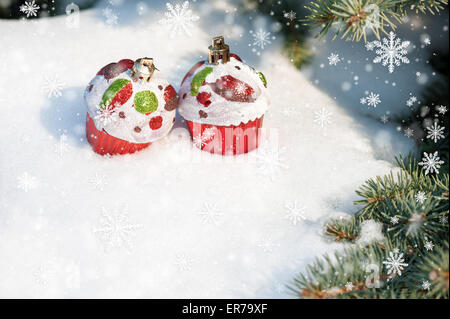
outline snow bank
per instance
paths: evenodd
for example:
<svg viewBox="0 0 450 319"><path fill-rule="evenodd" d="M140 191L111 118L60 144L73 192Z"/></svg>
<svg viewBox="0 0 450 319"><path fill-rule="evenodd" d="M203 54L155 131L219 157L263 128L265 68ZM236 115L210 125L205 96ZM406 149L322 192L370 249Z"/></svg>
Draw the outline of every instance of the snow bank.
<svg viewBox="0 0 450 319"><path fill-rule="evenodd" d="M0 297L151 297L287 297L285 284L316 256L339 247L324 240L321 235L322 222L336 212L353 212L354 191L366 178L389 172L392 155L410 150L411 144L391 127L365 117L351 113L313 85L281 55L278 38L259 57L249 47L247 29L264 20L242 17L210 0L207 8L198 3L193 6L201 20L191 29L192 37L168 38L166 29L157 22L165 9L162 1L142 16L133 20L136 2L129 1L120 13L118 26L106 26L100 9L82 12L78 29L67 28L64 17L24 22L0 20L1 65L1 95L2 121L0 135ZM279 137L262 145L260 151L233 159L207 155L193 147L179 116L171 134L138 154L108 158L94 154L85 139L85 107L82 96L85 85L100 67L112 61L151 55L156 59L157 66L177 89L185 72L200 58L204 58L211 37L221 33L216 20L243 29L243 37L230 38L230 47L268 77L272 103L263 123Z"/></svg>

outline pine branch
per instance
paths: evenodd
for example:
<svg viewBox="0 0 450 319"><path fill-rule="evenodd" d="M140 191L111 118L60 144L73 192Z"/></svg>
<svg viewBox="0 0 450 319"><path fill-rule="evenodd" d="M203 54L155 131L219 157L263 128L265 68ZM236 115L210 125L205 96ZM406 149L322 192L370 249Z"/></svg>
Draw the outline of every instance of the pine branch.
<svg viewBox="0 0 450 319"><path fill-rule="evenodd" d="M395 30L396 26L402 22L401 18L406 15L409 10L413 10L417 12L434 14L443 10L448 3L448 0L345 0L315 0L304 7L310 12L303 21L305 25L321 29L316 36L321 37L325 36L332 28L336 29L333 39L340 35L344 39L355 41L360 41L363 37L366 42L367 31L371 30L379 40L380 33L389 34L386 30L388 28Z"/></svg>

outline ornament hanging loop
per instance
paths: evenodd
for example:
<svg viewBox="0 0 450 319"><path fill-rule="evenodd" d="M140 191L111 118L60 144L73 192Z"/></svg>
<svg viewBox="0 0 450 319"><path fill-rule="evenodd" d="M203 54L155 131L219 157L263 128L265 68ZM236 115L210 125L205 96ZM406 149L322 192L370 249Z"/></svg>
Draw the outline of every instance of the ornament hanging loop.
<svg viewBox="0 0 450 319"><path fill-rule="evenodd" d="M210 45L209 48L209 63L212 64L219 64L219 62L223 63L227 63L230 59L229 54L229 47L226 43L225 45L224 37L222 36L218 36L213 38L211 47Z"/></svg>
<svg viewBox="0 0 450 319"><path fill-rule="evenodd" d="M140 58L135 61L133 67L132 66L131 76L135 82L139 80L149 82L152 76L154 71L158 69L154 66L153 58L149 58L145 57L146 58Z"/></svg>

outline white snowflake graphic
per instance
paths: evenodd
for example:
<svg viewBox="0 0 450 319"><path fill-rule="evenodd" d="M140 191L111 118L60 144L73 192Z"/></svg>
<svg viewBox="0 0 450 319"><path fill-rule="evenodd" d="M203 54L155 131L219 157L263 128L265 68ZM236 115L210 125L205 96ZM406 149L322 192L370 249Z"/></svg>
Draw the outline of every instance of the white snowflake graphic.
<svg viewBox="0 0 450 319"><path fill-rule="evenodd" d="M369 106L373 106L374 108L380 103L381 103L380 95L372 92L369 93L371 94L369 94L364 97L363 97L360 99L360 103L364 105L366 104Z"/></svg>
<svg viewBox="0 0 450 319"><path fill-rule="evenodd" d="M116 113L112 105L108 105L102 109L97 109L97 113L94 117L94 119L99 121L102 125L102 126L106 126L109 124L118 120L118 113Z"/></svg>
<svg viewBox="0 0 450 319"><path fill-rule="evenodd" d="M395 249L391 252L389 252L389 256L386 261L383 261L383 264L385 264L388 271L387 275L388 273L391 277L396 275L401 276L402 272L403 269L408 266L408 265L403 257L403 253L399 253L399 249Z"/></svg>
<svg viewBox="0 0 450 319"><path fill-rule="evenodd" d="M60 157L61 157L66 153L69 151L69 144L67 143L68 139L67 135L63 134L61 135L60 135L58 143L55 144L55 153Z"/></svg>
<svg viewBox="0 0 450 319"><path fill-rule="evenodd" d="M432 251L434 247L434 246L433 242L429 241L426 241L424 246L427 251Z"/></svg>
<svg viewBox="0 0 450 319"><path fill-rule="evenodd" d="M390 220L391 224L394 225L398 224L399 220L400 219L396 216L392 216Z"/></svg>
<svg viewBox="0 0 450 319"><path fill-rule="evenodd" d="M17 178L18 182L17 187L27 192L30 190L37 188L38 184L37 178L33 176L31 176L28 172L24 172Z"/></svg>
<svg viewBox="0 0 450 319"><path fill-rule="evenodd" d="M417 101L417 97L413 96L412 96L406 101L406 105L409 107L412 107Z"/></svg>
<svg viewBox="0 0 450 319"><path fill-rule="evenodd" d="M327 110L324 108L322 108L322 109L318 111L314 111L314 122L322 128L320 129L324 129L327 126L332 123L332 113Z"/></svg>
<svg viewBox="0 0 450 319"><path fill-rule="evenodd" d="M389 117L387 115L383 115L382 117L381 115L380 121L385 124L389 121Z"/></svg>
<svg viewBox="0 0 450 319"><path fill-rule="evenodd" d="M443 215L441 216L440 216L439 220L441 224L445 224L444 225L448 223L448 217L447 215Z"/></svg>
<svg viewBox="0 0 450 319"><path fill-rule="evenodd" d="M415 197L417 203L418 201L421 204L425 203L424 202L427 198L426 194L424 193L426 192L420 191L416 193L414 197Z"/></svg>
<svg viewBox="0 0 450 319"><path fill-rule="evenodd" d="M287 169L288 167L284 162L284 153L286 152L286 148L280 148L269 144L265 144L258 147L257 151L250 153L252 157L256 159L257 163L256 165L263 175L271 176L272 180L274 176L282 169Z"/></svg>
<svg viewBox="0 0 450 319"><path fill-rule="evenodd" d="M269 32L264 31L262 28L259 28L256 32L254 31L250 31L251 34L253 38L253 46L256 46L263 50L264 48L270 44L271 44L271 36L270 38L271 33Z"/></svg>
<svg viewBox="0 0 450 319"><path fill-rule="evenodd" d="M102 216L99 227L94 228L94 233L98 235L105 244L107 249L124 247L128 250L131 250L133 246L131 239L137 229L141 228L142 226L138 224L132 224L130 223L128 214L126 210L121 211L123 212L116 211L113 213L108 212L106 208L102 206Z"/></svg>
<svg viewBox="0 0 450 319"><path fill-rule="evenodd" d="M182 253L183 254L177 254L176 256L176 260L174 264L176 265L179 270L184 271L190 271L192 268L192 264L193 262L191 257L186 254Z"/></svg>
<svg viewBox="0 0 450 319"><path fill-rule="evenodd" d="M93 185L94 189L98 190L103 191L105 186L107 185L106 176L96 172L92 178L90 180L89 178L89 183Z"/></svg>
<svg viewBox="0 0 450 319"><path fill-rule="evenodd" d="M430 290L431 286L431 285L429 281L423 281L421 286L423 290Z"/></svg>
<svg viewBox="0 0 450 319"><path fill-rule="evenodd" d="M417 163L425 169L425 175L436 172L438 174L439 174L439 170L438 170L444 162L442 159L441 161L438 155L438 151L435 151L433 154L424 152L424 157L423 157L421 162Z"/></svg>
<svg viewBox="0 0 450 319"><path fill-rule="evenodd" d="M284 12L283 14L284 18L285 18L291 21L291 22L295 20L296 18L297 13L292 10L288 12Z"/></svg>
<svg viewBox="0 0 450 319"><path fill-rule="evenodd" d="M423 43L427 46L431 44L431 39L428 37L427 37L423 39Z"/></svg>
<svg viewBox="0 0 450 319"><path fill-rule="evenodd" d="M400 66L401 63L408 64L410 60L405 56L407 53L407 49L410 44L410 41L402 41L396 37L395 33L391 31L388 38L383 38L382 42L378 41L373 41L366 44L366 48L368 51L372 51L376 48L378 48L375 52L378 56L374 58L373 63L382 63L383 67L387 65L390 73L394 73L395 66Z"/></svg>
<svg viewBox="0 0 450 319"><path fill-rule="evenodd" d="M351 291L353 290L353 286L354 287L352 282L347 282L345 286L345 287L347 291Z"/></svg>
<svg viewBox="0 0 450 319"><path fill-rule="evenodd" d="M19 7L20 11L23 13L25 13L27 18L31 16L37 16L37 12L40 8L40 6L35 3L35 0L34 0L27 2L27 1Z"/></svg>
<svg viewBox="0 0 450 319"><path fill-rule="evenodd" d="M261 248L265 253L269 253L273 252L274 248L279 246L278 244L274 243L274 242L270 236L265 236L258 242L257 246Z"/></svg>
<svg viewBox="0 0 450 319"><path fill-rule="evenodd" d="M285 204L286 213L285 218L289 220L294 226L298 223L302 221L306 220L305 213L306 207L301 204L298 200L294 200L294 202Z"/></svg>
<svg viewBox="0 0 450 319"><path fill-rule="evenodd" d="M59 80L57 75L52 75L54 76L46 76L44 79L44 83L42 87L42 88L47 94L48 98L56 97L55 98L62 96L62 90L65 85L65 83L64 83Z"/></svg>
<svg viewBox="0 0 450 319"><path fill-rule="evenodd" d="M443 105L438 105L440 106L436 106L438 107L436 108L439 113L441 114L445 114L447 111L447 107Z"/></svg>
<svg viewBox="0 0 450 319"><path fill-rule="evenodd" d="M160 20L159 23L168 26L170 30L170 35L172 38L178 35L182 34L192 36L192 35L189 29L193 27L193 22L199 21L199 17L193 14L189 7L189 2L185 1L182 5L179 4L173 5L169 3L165 3L168 11L165 14L165 18Z"/></svg>
<svg viewBox="0 0 450 319"><path fill-rule="evenodd" d="M339 55L334 53L331 53L329 57L328 55L329 66L330 65L336 66L338 62L342 61L341 60L339 57Z"/></svg>
<svg viewBox="0 0 450 319"><path fill-rule="evenodd" d="M212 224L217 225L219 224L218 219L222 215L218 209L216 204L210 204L206 202L204 204L204 209L198 213L202 218L204 223L208 223Z"/></svg>
<svg viewBox="0 0 450 319"><path fill-rule="evenodd" d="M433 126L430 126L426 128L428 132L427 138L429 138L433 140L436 144L439 139L444 138L444 134L443 133L445 129L445 127L442 127L436 124L438 123L434 122Z"/></svg>
<svg viewBox="0 0 450 319"><path fill-rule="evenodd" d="M408 137L409 138L413 137L414 133L414 130L410 128L406 128L404 131L404 136Z"/></svg>

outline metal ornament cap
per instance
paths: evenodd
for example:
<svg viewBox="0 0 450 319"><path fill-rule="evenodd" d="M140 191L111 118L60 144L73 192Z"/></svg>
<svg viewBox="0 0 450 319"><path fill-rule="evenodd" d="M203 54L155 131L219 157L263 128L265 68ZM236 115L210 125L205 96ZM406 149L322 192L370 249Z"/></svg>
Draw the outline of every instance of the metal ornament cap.
<svg viewBox="0 0 450 319"><path fill-rule="evenodd" d="M133 67L132 66L131 76L135 82L139 80L142 81L149 82L155 70L157 70L157 69L154 64L153 58L150 58L146 57L144 58L140 58L135 61Z"/></svg>
<svg viewBox="0 0 450 319"><path fill-rule="evenodd" d="M210 64L214 64L216 65L220 63L227 63L230 59L229 51L229 47L226 43L225 45L224 37L222 36L218 36L213 38L211 47L210 45L209 48L209 62Z"/></svg>

